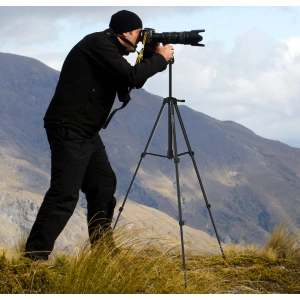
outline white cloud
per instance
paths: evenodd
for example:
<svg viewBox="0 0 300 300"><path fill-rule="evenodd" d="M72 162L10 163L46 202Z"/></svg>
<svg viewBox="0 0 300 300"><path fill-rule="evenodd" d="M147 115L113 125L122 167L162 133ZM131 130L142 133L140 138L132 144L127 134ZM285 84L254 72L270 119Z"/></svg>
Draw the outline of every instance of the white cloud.
<svg viewBox="0 0 300 300"><path fill-rule="evenodd" d="M264 137L285 142L297 139L300 147L300 131L296 129L300 127L300 121L299 117L300 111L300 55L300 38L296 37L281 41L277 41L255 28L236 39L235 46L229 53L224 51L220 42L213 42L203 48L175 45L175 63L173 67L173 96L179 99L185 99L187 105L194 109L205 113L220 120L233 120L245 126ZM165 73L161 80L153 80L146 85L148 90L162 96L167 96L168 77Z"/></svg>

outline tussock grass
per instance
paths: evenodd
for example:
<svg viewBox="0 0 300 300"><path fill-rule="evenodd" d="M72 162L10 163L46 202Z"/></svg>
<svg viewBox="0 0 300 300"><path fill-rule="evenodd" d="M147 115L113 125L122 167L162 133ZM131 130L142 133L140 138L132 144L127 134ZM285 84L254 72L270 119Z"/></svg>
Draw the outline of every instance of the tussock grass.
<svg viewBox="0 0 300 300"><path fill-rule="evenodd" d="M133 235L119 230L113 235L120 251L116 253L116 248L111 248L105 244L101 244L94 249L89 250L89 242L76 250L74 254L67 256L65 255L59 260L64 262L62 266L65 275L59 292L73 294L84 293L86 294L91 293L95 294L102 293L120 293L124 294L137 293L149 293L166 292L165 287L165 279L174 280L174 284L182 285L182 278L176 278L176 274L181 273L180 268L180 259L174 264L172 251L176 251L174 246L174 242L165 238L160 240L161 245L157 248L157 240L153 238L142 239L143 230L135 230Z"/></svg>
<svg viewBox="0 0 300 300"><path fill-rule="evenodd" d="M282 223L276 227L266 243L265 250L269 250L273 251L278 258L284 258L294 260L300 262L300 240L299 236L292 233L288 228L286 223Z"/></svg>
<svg viewBox="0 0 300 300"><path fill-rule="evenodd" d="M286 225L280 225L272 234L264 247L244 244L236 245L225 245L224 249L226 260L222 258L221 253L217 255L200 254L196 255L186 255L186 269L187 287L185 287L182 266L181 248L178 242L163 236L145 237L142 230L126 230L125 226L115 231L114 236L119 252L105 244L100 244L95 249L90 249L88 241L77 245L70 253L54 253L48 263L32 263L20 255L9 259L4 251L0 252L0 293L4 293L75 294L219 294L257 294L280 293L300 293L300 262L298 254L298 244L299 238L286 231ZM281 245L285 245L284 252Z"/></svg>

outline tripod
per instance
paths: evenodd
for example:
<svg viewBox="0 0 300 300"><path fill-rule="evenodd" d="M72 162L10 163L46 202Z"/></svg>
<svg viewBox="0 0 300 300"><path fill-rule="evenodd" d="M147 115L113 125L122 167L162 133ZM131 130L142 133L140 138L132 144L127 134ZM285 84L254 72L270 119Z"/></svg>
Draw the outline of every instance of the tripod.
<svg viewBox="0 0 300 300"><path fill-rule="evenodd" d="M179 156L189 154L191 157L195 170L201 189L212 223L220 248L223 259L226 260L212 215L210 208L212 207L208 202L207 198L199 172L194 157L194 153L191 148L188 138L180 113L177 102L185 102L185 100L178 100L172 97L172 65L174 60L169 61L169 62L169 97L165 98L145 148L141 155L139 162L122 205L119 209L119 213L113 228L113 231L116 226L130 191L143 159L147 154L149 155L158 156L170 159L174 159L176 178L177 193L179 216L179 221L181 242L182 264L184 273L185 287L187 286L186 275L186 267L184 247L183 230L184 222L182 218L182 212L180 194L179 176L178 165L180 161ZM163 111L166 104L168 104L168 148L166 156L147 152ZM176 112L182 131L188 150L189 151L179 154L177 152L177 145L175 123L175 112Z"/></svg>

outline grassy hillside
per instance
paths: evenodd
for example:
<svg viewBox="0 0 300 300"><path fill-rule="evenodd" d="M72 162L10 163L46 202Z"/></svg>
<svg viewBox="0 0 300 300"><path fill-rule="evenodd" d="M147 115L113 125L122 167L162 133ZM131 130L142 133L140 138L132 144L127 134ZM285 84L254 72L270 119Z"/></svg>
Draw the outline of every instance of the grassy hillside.
<svg viewBox="0 0 300 300"><path fill-rule="evenodd" d="M0 258L0 293L63 294L201 294L287 294L300 292L300 258L299 237L289 233L284 224L277 227L264 247L259 247L255 245L225 245L226 260L219 254L214 255L200 254L186 256L186 273L182 272L182 260L180 251L173 242L165 238L164 243L157 246L157 238L161 241L161 237L142 239L143 231L132 231L125 235L123 229L115 232L116 238L121 251L114 255L114 249L110 249L102 245L96 251L91 251L83 244L71 253L56 253L49 262L39 263L33 263L23 258L20 249L11 252L7 249L2 251ZM183 276L186 275L186 283Z"/></svg>

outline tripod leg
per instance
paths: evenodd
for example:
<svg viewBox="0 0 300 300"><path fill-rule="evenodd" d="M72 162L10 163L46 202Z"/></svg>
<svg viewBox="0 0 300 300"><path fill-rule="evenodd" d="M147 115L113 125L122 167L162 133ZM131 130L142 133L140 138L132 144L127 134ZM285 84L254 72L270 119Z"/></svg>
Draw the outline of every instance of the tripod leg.
<svg viewBox="0 0 300 300"><path fill-rule="evenodd" d="M183 123L177 103L174 104L174 105L177 115L180 124L184 137L187 147L193 163L195 170L201 189L206 205L207 208L211 219L214 230L219 244L222 256L224 260L226 259L221 243L215 224L213 218L210 208L211 208L211 206L208 202L207 198L202 181L198 170L194 156L194 153L191 148L186 131Z"/></svg>
<svg viewBox="0 0 300 300"><path fill-rule="evenodd" d="M168 148L167 155L168 159L170 159L174 158L173 148L172 144L173 140L172 137L173 133L172 130L172 126L169 125L172 123L172 115L171 108L172 98L169 98L168 103L168 125L169 123L168 130ZM173 116L174 118L174 115Z"/></svg>
<svg viewBox="0 0 300 300"><path fill-rule="evenodd" d="M173 100L170 100L170 104L169 106L170 112L169 112L172 131L172 135L174 155L175 170L176 176L177 196L178 201L179 217L180 233L181 237L182 259L183 269L184 273L185 287L187 287L186 272L185 253L184 249L183 228L184 222L182 218L182 212L181 203L180 190L179 177L178 164L180 161L177 154L177 142L176 137L175 122L174 113Z"/></svg>
<svg viewBox="0 0 300 300"><path fill-rule="evenodd" d="M162 114L164 107L167 102L165 100L162 105L159 113L155 123L151 132L150 136L146 145L144 151L141 155L141 157L138 164L132 179L130 184L123 202L121 207L119 209L119 213L116 220L114 225L113 230L115 229L118 221L123 210L130 191L136 176L140 167L142 161L145 156L146 156L147 152L148 149L154 134L157 126Z"/></svg>

